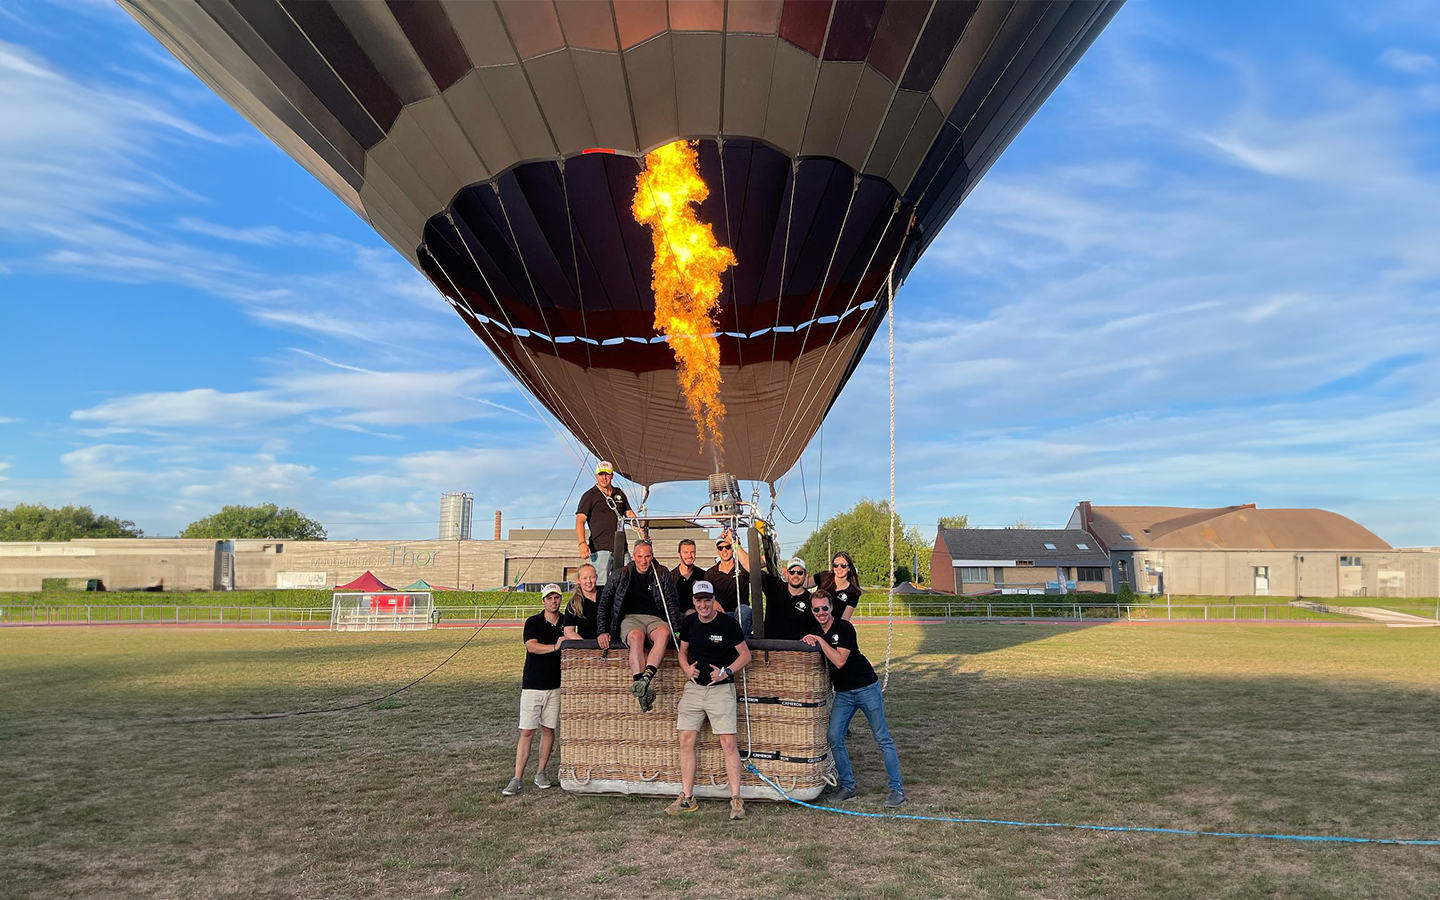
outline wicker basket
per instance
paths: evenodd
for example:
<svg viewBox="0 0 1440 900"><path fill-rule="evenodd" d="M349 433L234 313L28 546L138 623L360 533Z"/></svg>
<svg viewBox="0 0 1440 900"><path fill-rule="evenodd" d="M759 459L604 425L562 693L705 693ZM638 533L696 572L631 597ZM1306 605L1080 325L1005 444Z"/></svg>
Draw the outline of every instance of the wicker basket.
<svg viewBox="0 0 1440 900"><path fill-rule="evenodd" d="M676 728L678 701L686 681L671 649L653 683L658 695L652 712L642 713L633 695L627 649L617 646L602 652L593 641L567 642L562 649L561 722L559 732L561 786L572 792L672 796L680 792L679 743ZM797 799L809 800L819 795L831 766L826 734L833 690L821 653L799 642L750 640L753 658L737 682L739 744L743 761L748 754L755 767ZM699 737L695 793L700 796L727 798L730 793L721 749L707 722ZM778 793L747 771L742 774L741 795L747 799L781 799Z"/></svg>

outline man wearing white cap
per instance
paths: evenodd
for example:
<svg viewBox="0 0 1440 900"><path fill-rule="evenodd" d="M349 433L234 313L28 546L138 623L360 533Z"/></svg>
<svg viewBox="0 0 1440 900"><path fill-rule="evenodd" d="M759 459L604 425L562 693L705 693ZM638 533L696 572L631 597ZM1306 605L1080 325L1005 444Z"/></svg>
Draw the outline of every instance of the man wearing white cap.
<svg viewBox="0 0 1440 900"><path fill-rule="evenodd" d="M536 730L541 731L538 767L534 782L537 787L543 789L553 786L547 768L554 743L559 720L561 669L560 649L565 640L560 611L562 599L560 586L552 583L542 588L543 610L525 621L523 632L526 655L522 678L519 730L514 776L502 792L505 797L521 793L524 775Z"/></svg>
<svg viewBox="0 0 1440 900"><path fill-rule="evenodd" d="M678 706L677 731L679 735L682 794L664 810L673 816L698 812L698 803L693 793L697 764L696 744L699 732L707 719L722 748L731 798L730 820L745 818L744 806L740 794L741 765L736 741L737 707L734 677L752 658L737 620L727 615L719 615L713 584L700 579L691 586L696 615L686 617L677 628L679 640L679 663L688 679Z"/></svg>
<svg viewBox="0 0 1440 900"><path fill-rule="evenodd" d="M762 570L762 588L765 598L765 637L775 640L800 640L810 632L814 621L810 609L810 592L806 586L808 568L802 558L794 557L787 562L784 580Z"/></svg>
<svg viewBox="0 0 1440 900"><path fill-rule="evenodd" d="M623 489L613 485L614 470L610 461L598 461L595 471L596 484L583 494L577 506L575 527L580 555L596 565L598 585L606 585L612 569L625 565L625 559L612 559L621 518L635 516ZM588 523L589 537L585 534Z"/></svg>

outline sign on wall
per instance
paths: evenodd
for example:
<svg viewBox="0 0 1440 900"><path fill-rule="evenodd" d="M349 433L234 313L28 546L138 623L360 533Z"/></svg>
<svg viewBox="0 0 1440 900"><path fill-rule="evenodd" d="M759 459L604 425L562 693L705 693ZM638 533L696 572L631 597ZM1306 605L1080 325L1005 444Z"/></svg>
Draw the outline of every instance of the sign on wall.
<svg viewBox="0 0 1440 900"><path fill-rule="evenodd" d="M326 572L287 572L283 571L277 573L277 589L322 589L329 586Z"/></svg>

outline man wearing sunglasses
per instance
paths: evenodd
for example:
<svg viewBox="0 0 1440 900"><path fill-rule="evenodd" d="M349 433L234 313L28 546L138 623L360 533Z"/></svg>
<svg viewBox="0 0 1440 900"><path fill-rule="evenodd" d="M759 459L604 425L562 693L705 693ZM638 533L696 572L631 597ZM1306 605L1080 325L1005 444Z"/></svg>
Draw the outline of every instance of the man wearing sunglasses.
<svg viewBox="0 0 1440 900"><path fill-rule="evenodd" d="M715 601L721 609L738 620L744 633L748 635L753 633L752 611L750 605L750 584L747 570L735 557L735 535L727 527L716 543L717 563L706 571L703 579L713 584Z"/></svg>
<svg viewBox="0 0 1440 900"><path fill-rule="evenodd" d="M762 571L762 588L765 598L765 634L767 638L778 640L800 640L813 630L814 621L810 609L810 591L805 587L808 574L805 562L798 557L789 560L783 579ZM741 551L741 565L747 565L748 561Z"/></svg>
<svg viewBox="0 0 1440 900"><path fill-rule="evenodd" d="M897 752L886 721L881 689L874 669L859 649L855 628L850 622L834 617L834 601L828 590L818 589L810 599L815 626L803 641L818 648L825 655L835 693L828 729L828 740L836 768L838 787L831 799L836 803L847 802L857 796L856 783L846 744L847 730L856 712L863 712L869 723L885 764L889 791L884 806L897 809L906 802Z"/></svg>

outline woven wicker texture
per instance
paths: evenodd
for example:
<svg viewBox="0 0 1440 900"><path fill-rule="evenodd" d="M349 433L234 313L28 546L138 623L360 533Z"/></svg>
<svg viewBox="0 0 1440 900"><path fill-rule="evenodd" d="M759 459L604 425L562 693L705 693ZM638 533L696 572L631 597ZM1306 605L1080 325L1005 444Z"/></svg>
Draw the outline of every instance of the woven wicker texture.
<svg viewBox="0 0 1440 900"><path fill-rule="evenodd" d="M658 695L652 712L642 713L631 690L632 676L624 647L607 651L566 645L562 652L561 720L559 735L561 785L570 790L666 795L674 792L680 780L677 707L685 680L671 649L653 683ZM811 761L753 758L756 768L789 790L817 795L831 766L826 735L832 691L822 656L814 651L757 649L742 681L737 677L737 694L760 702L738 703L738 742L743 756L746 750ZM729 792L722 752L707 722L699 736L696 785L701 795ZM741 778L744 796L779 799L777 794L748 772ZM785 705L774 700L812 705Z"/></svg>

